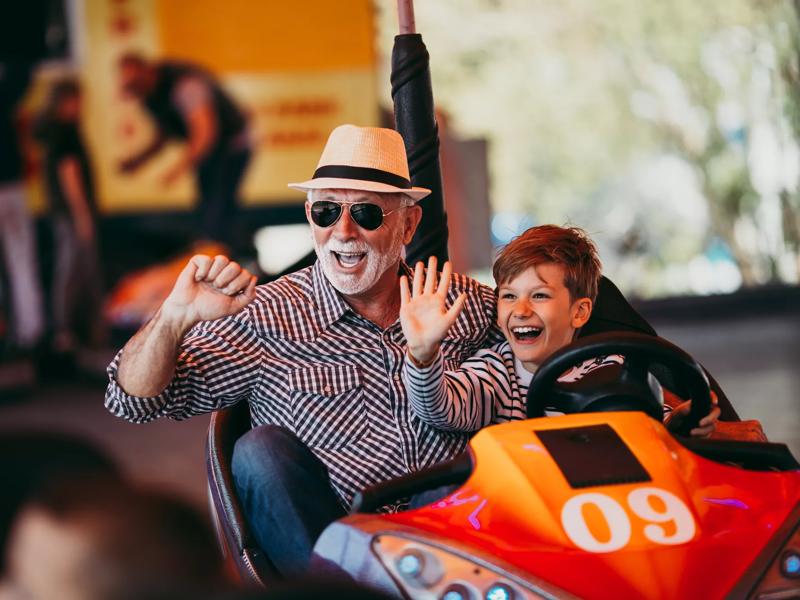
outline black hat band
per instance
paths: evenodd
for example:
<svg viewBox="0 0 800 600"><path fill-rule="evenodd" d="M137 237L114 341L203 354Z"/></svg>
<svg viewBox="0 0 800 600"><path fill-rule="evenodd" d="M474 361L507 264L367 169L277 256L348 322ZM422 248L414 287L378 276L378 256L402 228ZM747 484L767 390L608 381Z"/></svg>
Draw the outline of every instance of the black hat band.
<svg viewBox="0 0 800 600"><path fill-rule="evenodd" d="M411 182L407 179L401 176L383 170L365 167L359 167L343 165L327 165L317 168L312 179L327 178L352 179L382 183L403 189L412 189Z"/></svg>

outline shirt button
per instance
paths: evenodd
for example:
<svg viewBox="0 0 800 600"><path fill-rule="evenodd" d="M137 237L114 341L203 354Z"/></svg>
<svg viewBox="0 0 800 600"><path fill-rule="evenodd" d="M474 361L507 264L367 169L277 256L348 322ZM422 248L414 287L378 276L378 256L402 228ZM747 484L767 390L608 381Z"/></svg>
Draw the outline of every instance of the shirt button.
<svg viewBox="0 0 800 600"><path fill-rule="evenodd" d="M325 385L323 389L323 390L326 394L330 394L331 392L331 388L329 385Z"/></svg>
<svg viewBox="0 0 800 600"><path fill-rule="evenodd" d="M401 377L400 375L396 373L393 376L394 381L400 381Z"/></svg>

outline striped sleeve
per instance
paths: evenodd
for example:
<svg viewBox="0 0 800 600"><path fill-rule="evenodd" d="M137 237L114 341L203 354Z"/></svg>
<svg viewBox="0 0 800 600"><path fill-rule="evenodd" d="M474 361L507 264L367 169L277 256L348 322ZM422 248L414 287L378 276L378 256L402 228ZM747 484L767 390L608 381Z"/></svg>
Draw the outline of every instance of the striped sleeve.
<svg viewBox="0 0 800 600"><path fill-rule="evenodd" d="M423 368L418 367L406 356L403 371L404 381L412 409L419 418L430 425L444 430L469 432L477 430L491 423L496 395L509 392L509 383L488 357L484 358L481 353L465 361L457 370L445 372L442 356L440 352L432 364Z"/></svg>
<svg viewBox="0 0 800 600"><path fill-rule="evenodd" d="M247 325L238 319L232 318L201 323L190 331L183 341L174 376L167 388L158 395L151 397L140 397L127 394L117 380L118 366L123 351L119 352L108 368L109 384L106 391L105 406L113 414L134 423L146 423L163 416L179 420L227 407L249 396L257 381L260 369L253 367L261 364L261 346L258 338Z"/></svg>

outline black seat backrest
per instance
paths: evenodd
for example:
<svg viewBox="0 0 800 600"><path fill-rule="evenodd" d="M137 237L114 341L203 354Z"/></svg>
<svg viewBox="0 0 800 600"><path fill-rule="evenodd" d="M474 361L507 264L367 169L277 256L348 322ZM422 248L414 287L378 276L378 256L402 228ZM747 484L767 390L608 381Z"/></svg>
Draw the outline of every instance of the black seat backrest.
<svg viewBox="0 0 800 600"><path fill-rule="evenodd" d="M218 537L226 559L243 581L263 585L265 581L279 577L276 568L260 549L246 520L235 490L231 465L235 443L245 433L251 428L249 406L246 402L240 402L232 407L212 413L208 432L206 448L210 509L213 516Z"/></svg>
<svg viewBox="0 0 800 600"><path fill-rule="evenodd" d="M656 335L656 331L630 304L613 282L603 275L599 283L597 297L589 320L580 331L580 337L614 331L629 331L651 335Z"/></svg>
<svg viewBox="0 0 800 600"><path fill-rule="evenodd" d="M654 329L630 304L613 282L602 275L598 289L598 295L590 319L581 329L579 337L615 331L631 331L651 335L657 335ZM737 421L741 420L722 389L713 377L706 371L710 386L717 396L721 412L720 419L724 421ZM657 372L653 369L655 376L665 385L680 395L681 391L676 389L670 384L672 377L667 371Z"/></svg>

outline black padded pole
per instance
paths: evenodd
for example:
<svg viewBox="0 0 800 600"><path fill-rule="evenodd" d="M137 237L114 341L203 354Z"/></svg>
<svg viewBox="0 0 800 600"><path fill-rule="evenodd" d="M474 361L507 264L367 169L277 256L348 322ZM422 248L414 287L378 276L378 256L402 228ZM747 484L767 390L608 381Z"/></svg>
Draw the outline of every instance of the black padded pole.
<svg viewBox="0 0 800 600"><path fill-rule="evenodd" d="M429 256L437 256L440 266L448 257L447 247L448 231L444 201L440 161L438 128L435 117L429 62L429 54L421 36L416 33L407 33L396 36L392 56L391 91L393 99L396 129L404 139L407 153L412 184L432 190L431 194L419 203L423 211L422 220L411 242L406 247L406 261L412 265L419 260L426 261Z"/></svg>

